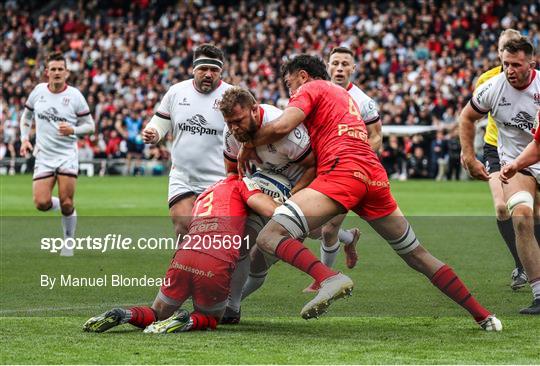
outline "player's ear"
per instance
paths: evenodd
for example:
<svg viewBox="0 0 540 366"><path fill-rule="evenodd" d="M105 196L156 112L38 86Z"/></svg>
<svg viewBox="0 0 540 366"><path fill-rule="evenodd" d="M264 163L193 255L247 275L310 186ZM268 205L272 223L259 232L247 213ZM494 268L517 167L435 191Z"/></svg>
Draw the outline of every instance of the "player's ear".
<svg viewBox="0 0 540 366"><path fill-rule="evenodd" d="M532 60L534 61L529 62L530 68L533 69L534 69L536 65L536 61Z"/></svg>

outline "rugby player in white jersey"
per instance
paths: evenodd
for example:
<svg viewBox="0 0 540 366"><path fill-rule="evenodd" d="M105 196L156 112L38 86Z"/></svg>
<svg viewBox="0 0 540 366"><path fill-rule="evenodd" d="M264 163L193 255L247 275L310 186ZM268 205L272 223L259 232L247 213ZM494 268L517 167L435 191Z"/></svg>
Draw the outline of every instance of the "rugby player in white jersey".
<svg viewBox="0 0 540 366"><path fill-rule="evenodd" d="M283 110L267 104L258 104L252 94L247 90L240 87L234 87L224 93L220 108L227 124L224 131L223 148L226 169L228 173L237 173L237 162L236 158L242 143L250 139L260 126L279 117ZM254 164L260 169L283 175L291 182L293 193L307 186L314 179L316 172L315 161L307 131L303 125L300 125L276 143L257 148L258 159ZM277 259L270 256L266 256L255 247L251 252L249 261L247 255L240 259L232 279L230 296L226 311L222 319L221 323L238 323L240 319L240 300L258 289L264 282L268 269ZM253 246L258 233L266 223L262 218L250 216L247 223L246 234L253 239Z"/></svg>
<svg viewBox="0 0 540 366"><path fill-rule="evenodd" d="M142 133L144 142L148 144L155 144L165 137L168 131L172 131L173 141L171 154L172 158L172 166L169 178L168 200L170 213L177 237L186 235L192 210L196 197L212 184L225 177L225 170L222 155L222 140L225 123L219 109L219 102L223 93L231 86L221 80L224 58L222 51L213 45L203 44L195 50L193 58L193 78L171 86L163 98L156 112Z"/></svg>
<svg viewBox="0 0 540 366"><path fill-rule="evenodd" d="M74 238L76 229L77 217L74 205L74 196L78 171L77 136L93 133L95 125L86 100L79 90L67 84L69 73L65 59L59 51L48 55L46 71L49 83L40 83L32 91L27 99L20 123L22 145L20 149L21 156L25 156L32 150L36 160L33 177L33 198L36 208L41 211L61 210L64 239ZM36 143L33 147L29 138L32 127L33 119L36 123ZM63 245L60 255L65 256L73 256L73 248L69 245ZM56 182L58 183L58 197L52 196L52 191Z"/></svg>
<svg viewBox="0 0 540 366"><path fill-rule="evenodd" d="M475 132L474 122L490 112L498 128L498 151L503 173L505 165L513 163L533 139L532 129L534 124L534 117L540 104L540 73L535 68L534 47L526 37L508 40L503 46L502 62L504 72L490 79L475 90L473 97L463 110L459 118L463 161L472 177L486 181L490 178L483 164L475 158L473 142ZM516 237L517 251L523 265L533 292L533 302L531 306L521 310L520 313L540 315L540 248L534 234L534 198L537 192L537 186L540 182L540 163L536 163L518 172L503 185L504 197L513 222Z"/></svg>
<svg viewBox="0 0 540 366"><path fill-rule="evenodd" d="M226 168L228 172L237 173L237 162L236 157L241 147L241 143L249 140L259 127L279 117L284 112L273 106L265 104L258 104L249 91L235 86L224 94L221 105L221 110L227 123L224 134L223 147ZM315 178L316 172L314 155L311 150L310 138L304 126L300 125L276 143L258 147L256 151L258 160L254 163L259 169L280 174L287 178L293 187L292 194L306 187ZM264 254L256 248L251 253L251 264L249 278L247 271L249 261L240 261L233 279L228 308L222 321L233 323L239 320L240 299L248 296L262 285L266 277L268 269L277 259ZM255 238L266 222L251 216L247 227L254 230L249 236ZM330 267L335 263L335 259L330 263L324 263L329 259L323 255L320 262ZM336 230L341 236L349 233L341 230L338 224ZM320 237L320 231L310 233L310 237ZM358 236L350 234L351 240L358 240Z"/></svg>

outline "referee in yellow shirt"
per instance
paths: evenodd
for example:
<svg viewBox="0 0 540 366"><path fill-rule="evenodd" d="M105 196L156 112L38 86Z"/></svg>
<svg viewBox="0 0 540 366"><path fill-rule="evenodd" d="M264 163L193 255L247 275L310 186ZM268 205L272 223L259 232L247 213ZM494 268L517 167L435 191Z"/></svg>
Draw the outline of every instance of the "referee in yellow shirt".
<svg viewBox="0 0 540 366"><path fill-rule="evenodd" d="M512 272L510 285L513 290L517 290L523 287L527 284L527 278L517 253L515 238L515 233L513 227L512 220L506 206L503 195L503 191L499 177L501 165L500 164L497 146L498 131L495 122L489 113L488 122L484 139L484 146L483 150L486 169L490 176L489 184L496 212L498 229L515 261L515 268ZM502 46L509 40L517 38L521 36L517 30L511 29L506 29L501 34L498 41L499 60L500 59ZM483 73L478 79L475 88L476 89L482 84L503 71L503 66L497 66Z"/></svg>

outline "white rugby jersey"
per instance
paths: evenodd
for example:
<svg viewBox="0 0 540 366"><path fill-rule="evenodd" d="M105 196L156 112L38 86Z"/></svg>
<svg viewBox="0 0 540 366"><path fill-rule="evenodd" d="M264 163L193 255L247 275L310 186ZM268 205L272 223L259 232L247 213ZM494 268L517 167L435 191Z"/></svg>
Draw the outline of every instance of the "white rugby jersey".
<svg viewBox="0 0 540 366"><path fill-rule="evenodd" d="M254 162L258 168L280 174L286 177L290 180L292 185L296 184L305 171L298 163L304 159L311 151L311 147L309 135L304 125L300 124L286 136L274 143L256 147L257 154L264 163ZM236 162L241 145L234 137L225 125L223 144L223 152L225 157L229 160ZM278 118L283 112L282 110L270 105L265 104L261 104L259 110L261 120L263 125Z"/></svg>
<svg viewBox="0 0 540 366"><path fill-rule="evenodd" d="M219 108L219 103L223 93L232 86L222 81L217 89L208 94L201 93L195 89L194 80L190 79L171 86L163 98L156 112L157 116L171 121L171 127L173 139L171 154L173 169L180 171L189 183L199 185L210 185L225 177L225 169L221 150L223 134L225 123Z"/></svg>
<svg viewBox="0 0 540 366"><path fill-rule="evenodd" d="M89 106L81 92L77 89L66 84L66 88L63 91L56 93L51 92L47 83L40 83L31 92L26 103L25 107L34 113L34 119L36 123L36 142L34 151L34 155L44 158L57 159L63 157L77 155L77 138L75 135L65 136L60 135L58 125L62 122L67 122L73 127L77 126L78 118L85 116L90 114Z"/></svg>
<svg viewBox="0 0 540 366"><path fill-rule="evenodd" d="M519 90L511 86L504 73L494 76L475 90L474 95L470 102L472 108L478 112L484 114L490 112L498 128L498 148L501 165L513 161L533 139L532 130L535 116L540 106L540 74L537 70L533 70L533 78L531 82L526 88ZM530 170L535 173L540 171L540 162L531 166Z"/></svg>
<svg viewBox="0 0 540 366"><path fill-rule="evenodd" d="M377 122L380 120L380 116L378 112L377 106L374 100L365 94L362 90L352 83L350 83L346 89L360 109L360 114L366 125L372 124Z"/></svg>

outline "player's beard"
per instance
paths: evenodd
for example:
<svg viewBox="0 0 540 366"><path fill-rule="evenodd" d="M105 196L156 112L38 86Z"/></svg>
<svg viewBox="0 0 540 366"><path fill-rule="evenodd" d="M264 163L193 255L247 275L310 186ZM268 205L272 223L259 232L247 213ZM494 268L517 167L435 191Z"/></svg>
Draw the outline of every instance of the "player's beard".
<svg viewBox="0 0 540 366"><path fill-rule="evenodd" d="M251 115L250 117L250 121L248 129L240 133L233 133L234 136L237 141L244 143L252 140L255 136L258 129L257 126L257 122Z"/></svg>
<svg viewBox="0 0 540 366"><path fill-rule="evenodd" d="M521 88L527 85L527 84L530 79L530 72L529 72L521 74L519 73L514 73L513 78L513 79L509 78L508 74L506 74L507 79L510 84L514 87L517 88Z"/></svg>
<svg viewBox="0 0 540 366"><path fill-rule="evenodd" d="M197 89L201 92L206 94L210 93L216 89L219 83L219 79L215 80L209 79L204 79L203 77L203 79L196 81L197 87Z"/></svg>

